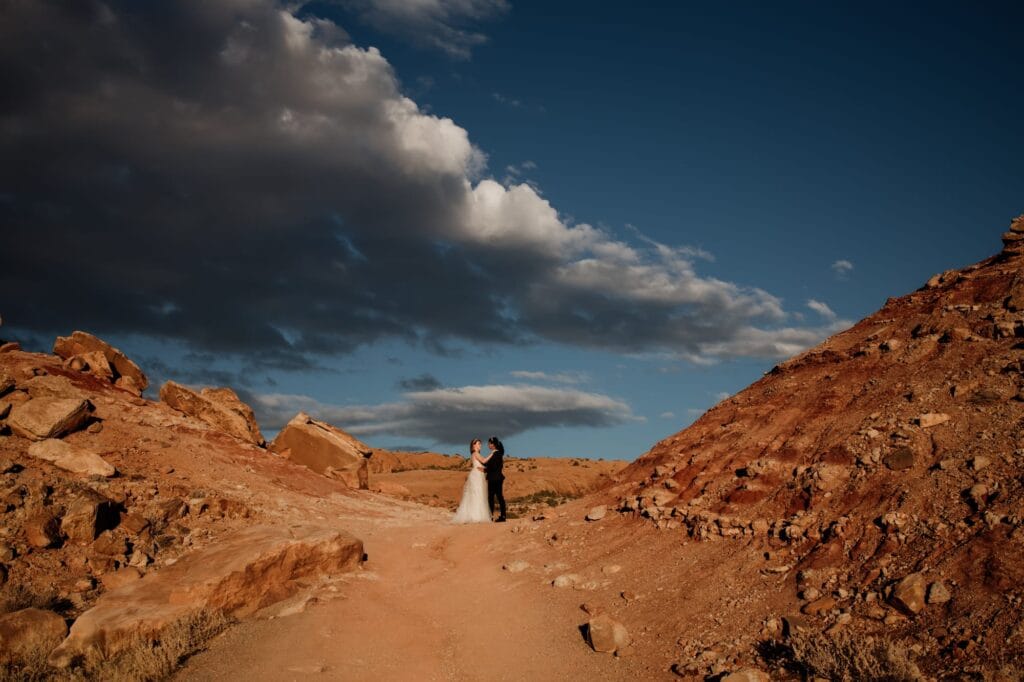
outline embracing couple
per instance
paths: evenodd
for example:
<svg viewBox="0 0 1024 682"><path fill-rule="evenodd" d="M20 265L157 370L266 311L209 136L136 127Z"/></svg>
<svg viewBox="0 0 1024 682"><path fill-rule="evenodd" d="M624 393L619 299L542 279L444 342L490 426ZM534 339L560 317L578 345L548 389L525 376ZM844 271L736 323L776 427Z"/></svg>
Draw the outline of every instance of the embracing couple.
<svg viewBox="0 0 1024 682"><path fill-rule="evenodd" d="M453 523L491 523L495 501L499 507L498 522L506 522L506 505L502 490L504 478L502 471L504 451L501 441L493 436L488 439L487 443L490 454L484 458L480 453L481 439L473 439L470 444L471 468L465 483L460 504L452 520Z"/></svg>

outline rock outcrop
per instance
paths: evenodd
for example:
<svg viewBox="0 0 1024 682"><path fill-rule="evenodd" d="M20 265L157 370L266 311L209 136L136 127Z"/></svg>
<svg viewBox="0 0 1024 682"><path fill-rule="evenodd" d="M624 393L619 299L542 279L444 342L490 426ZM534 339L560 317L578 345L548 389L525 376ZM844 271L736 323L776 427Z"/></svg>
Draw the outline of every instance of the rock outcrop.
<svg viewBox="0 0 1024 682"><path fill-rule="evenodd" d="M78 371L88 371L103 379L111 380L118 386L138 395L148 387L148 379L141 369L121 351L91 334L81 331L74 331L70 337L57 337L52 351L65 360L65 365Z"/></svg>
<svg viewBox="0 0 1024 682"><path fill-rule="evenodd" d="M249 615L261 608L289 596L296 588L296 581L321 575L333 575L357 569L363 557L362 541L337 530L306 526L287 529L265 526L256 526L241 530L220 539L217 544L191 554L160 571L127 583L103 595L94 606L75 621L67 637L50 655L51 665L65 667L86 654L106 660L121 651L136 637L151 637L171 624L200 612L220 612L237 616Z"/></svg>
<svg viewBox="0 0 1024 682"><path fill-rule="evenodd" d="M283 428L269 446L271 450L317 472L335 477L346 482L349 487L364 489L368 487L368 460L374 453L366 444L330 424L312 418L304 412L300 412Z"/></svg>
<svg viewBox="0 0 1024 682"><path fill-rule="evenodd" d="M235 392L229 388L205 388L198 392L172 381L167 381L160 389L160 399L169 406L189 416L194 417L236 438L262 447L265 443L251 407L240 400Z"/></svg>

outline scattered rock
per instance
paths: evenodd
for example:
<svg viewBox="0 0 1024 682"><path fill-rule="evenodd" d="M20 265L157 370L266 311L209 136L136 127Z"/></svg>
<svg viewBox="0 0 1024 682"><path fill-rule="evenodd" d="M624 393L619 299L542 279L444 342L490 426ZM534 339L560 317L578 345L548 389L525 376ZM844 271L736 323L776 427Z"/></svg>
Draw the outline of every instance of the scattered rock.
<svg viewBox="0 0 1024 682"><path fill-rule="evenodd" d="M198 393L182 385L168 380L160 389L160 400L169 406L187 415L198 419L236 438L262 446L265 442L256 422L251 407L242 402L230 388L204 388Z"/></svg>
<svg viewBox="0 0 1024 682"><path fill-rule="evenodd" d="M909 447L901 447L894 450L884 457L883 462L890 470L904 470L912 467L914 463L914 455L912 451Z"/></svg>
<svg viewBox="0 0 1024 682"><path fill-rule="evenodd" d="M0 353L5 353L9 352L20 351L22 346L17 342L7 342L0 344Z"/></svg>
<svg viewBox="0 0 1024 682"><path fill-rule="evenodd" d="M503 570L513 573L520 573L530 568L530 564L523 560L516 560L511 562L510 562L503 565Z"/></svg>
<svg viewBox="0 0 1024 682"><path fill-rule="evenodd" d="M898 582L892 591L890 602L894 605L910 615L915 615L924 609L926 593L927 581L921 573L912 573Z"/></svg>
<svg viewBox="0 0 1024 682"><path fill-rule="evenodd" d="M140 392L148 388L148 380L140 368L121 351L102 340L86 332L74 331L70 337L57 337L52 351L64 360L77 356L87 356L92 353L99 353L105 358L108 368L120 378L129 378L131 386Z"/></svg>
<svg viewBox="0 0 1024 682"><path fill-rule="evenodd" d="M613 575L620 572L622 570L622 566L615 564L607 565L602 567L602 572L606 575Z"/></svg>
<svg viewBox="0 0 1024 682"><path fill-rule="evenodd" d="M952 596L944 581L939 580L932 583L928 586L927 599L927 604L940 604L945 603L951 600Z"/></svg>
<svg viewBox="0 0 1024 682"><path fill-rule="evenodd" d="M33 440L39 440L58 437L75 429L84 423L89 414L90 404L87 400L70 398L54 398L40 397L28 400L13 407L7 420L8 425L15 434Z"/></svg>
<svg viewBox="0 0 1024 682"><path fill-rule="evenodd" d="M54 612L35 608L28 608L0 616L0 659L4 662L30 660L42 652L52 651L66 636L68 629L64 619Z"/></svg>
<svg viewBox="0 0 1024 682"><path fill-rule="evenodd" d="M765 672L752 668L742 668L721 678L721 682L770 682L770 676Z"/></svg>
<svg viewBox="0 0 1024 682"><path fill-rule="evenodd" d="M50 462L56 466L75 473L110 477L116 475L116 469L97 454L87 449L72 445L59 439L51 438L31 444L28 449L28 455Z"/></svg>
<svg viewBox="0 0 1024 682"><path fill-rule="evenodd" d="M607 507L604 505L599 505L592 508L585 517L587 521L596 521L600 520L604 518L607 512Z"/></svg>
<svg viewBox="0 0 1024 682"><path fill-rule="evenodd" d="M106 573L100 576L100 580L105 590L110 591L117 589L125 585L141 579L143 575L139 568L132 566L127 566L116 571Z"/></svg>
<svg viewBox="0 0 1024 682"><path fill-rule="evenodd" d="M296 581L321 575L332 575L353 570L363 558L363 542L345 533L330 529L302 526L287 528L255 526L222 537L215 544L187 555L175 563L101 596L94 606L80 615L73 625L68 636L50 656L50 665L65 668L77 657L90 654L110 657L120 652L137 636L152 636L189 614L200 610L221 611L230 615L244 616L287 597L296 589Z"/></svg>
<svg viewBox="0 0 1024 682"><path fill-rule="evenodd" d="M807 615L820 615L826 613L836 607L836 600L831 597L822 597L806 604L801 608L801 612Z"/></svg>
<svg viewBox="0 0 1024 682"><path fill-rule="evenodd" d="M576 583L581 581L583 579L577 574L563 574L556 577L552 582L552 586L559 588L573 587Z"/></svg>
<svg viewBox="0 0 1024 682"><path fill-rule="evenodd" d="M926 413L920 415L917 419L917 423L923 428L930 428L947 422L951 419L950 415L943 413Z"/></svg>
<svg viewBox="0 0 1024 682"><path fill-rule="evenodd" d="M26 518L23 527L26 539L31 546L41 549L48 548L58 543L61 538L58 520L53 514L45 510L41 510Z"/></svg>
<svg viewBox="0 0 1024 682"><path fill-rule="evenodd" d="M606 614L601 614L589 620L587 627L587 641L595 652L613 653L628 646L631 642L629 634L624 625Z"/></svg>
<svg viewBox="0 0 1024 682"><path fill-rule="evenodd" d="M974 457L970 460L970 464L971 468L975 471L979 471L987 467L992 461L987 457L978 455Z"/></svg>
<svg viewBox="0 0 1024 682"><path fill-rule="evenodd" d="M100 421L95 421L86 428L87 432L94 435L100 433L103 429L103 425Z"/></svg>

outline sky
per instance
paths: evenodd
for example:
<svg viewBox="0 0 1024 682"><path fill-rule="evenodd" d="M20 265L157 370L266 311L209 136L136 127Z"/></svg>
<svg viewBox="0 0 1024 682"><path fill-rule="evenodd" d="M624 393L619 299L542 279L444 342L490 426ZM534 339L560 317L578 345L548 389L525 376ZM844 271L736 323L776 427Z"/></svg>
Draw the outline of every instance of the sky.
<svg viewBox="0 0 1024 682"><path fill-rule="evenodd" d="M974 263L999 251L999 234L1024 208L1024 97L1018 28L1024 13L1016 3L600 3L437 0L46 2L0 4L0 336L48 351L54 337L82 328L112 342L137 361L155 384L229 385L253 406L264 431L271 434L301 409L381 447L464 452L471 437L500 436L510 455L635 458L780 362L852 324L941 271Z"/></svg>

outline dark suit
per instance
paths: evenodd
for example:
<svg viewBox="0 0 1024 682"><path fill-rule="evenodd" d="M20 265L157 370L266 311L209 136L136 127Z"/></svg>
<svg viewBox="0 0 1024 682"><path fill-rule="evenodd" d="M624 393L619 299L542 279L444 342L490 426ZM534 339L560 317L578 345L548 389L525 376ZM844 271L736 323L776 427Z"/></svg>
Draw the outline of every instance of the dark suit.
<svg viewBox="0 0 1024 682"><path fill-rule="evenodd" d="M503 520L506 516L506 504L503 494L503 486L504 476L502 471L503 465L503 451L493 450L489 460L484 464L485 468L485 474L488 485L488 505L493 515L496 500L499 507L500 514L499 518Z"/></svg>

